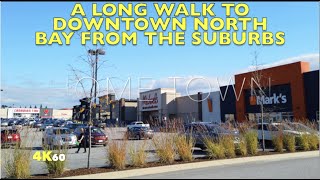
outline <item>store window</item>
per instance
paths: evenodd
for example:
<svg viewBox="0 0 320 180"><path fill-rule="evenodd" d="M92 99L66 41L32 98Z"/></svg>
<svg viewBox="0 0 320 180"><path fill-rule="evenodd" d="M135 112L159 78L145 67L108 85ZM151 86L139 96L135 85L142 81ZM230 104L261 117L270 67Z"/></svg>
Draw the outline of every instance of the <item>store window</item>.
<svg viewBox="0 0 320 180"><path fill-rule="evenodd" d="M236 119L235 118L234 114L225 114L225 122L232 122Z"/></svg>
<svg viewBox="0 0 320 180"><path fill-rule="evenodd" d="M293 121L294 115L293 117L293 112L283 112L282 115L282 120L287 121Z"/></svg>

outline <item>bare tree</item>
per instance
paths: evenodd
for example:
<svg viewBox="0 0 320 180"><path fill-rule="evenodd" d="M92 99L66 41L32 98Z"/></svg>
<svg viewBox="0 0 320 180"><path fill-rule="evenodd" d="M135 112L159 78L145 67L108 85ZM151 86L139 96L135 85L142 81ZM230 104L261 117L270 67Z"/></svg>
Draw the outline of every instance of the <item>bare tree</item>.
<svg viewBox="0 0 320 180"><path fill-rule="evenodd" d="M270 78L264 76L261 69L260 68L258 63L258 59L259 53L256 51L254 51L253 55L254 57L253 62L253 66L254 70L252 72L252 77L250 82L251 88L251 97L250 101L253 101L251 100L258 102L256 98L259 96L260 97L265 97L268 89L268 87L270 84ZM265 142L264 123L264 114L265 110L263 102L261 102L259 103L260 107L260 115L262 127L262 148L264 152L265 150ZM255 84L256 86L253 85Z"/></svg>
<svg viewBox="0 0 320 180"><path fill-rule="evenodd" d="M99 81L97 76L99 70L106 61L104 60L98 60L98 55L102 54L99 52L105 52L101 49L97 48L97 47L93 50L86 46L85 45L86 54L78 57L81 63L77 63L77 67L81 67L80 64L84 64L83 69L76 68L70 64L69 66L71 70L73 75L73 80L70 81L74 83L76 90L78 85L80 85L82 94L81 95L82 99L84 99L85 103L89 104L89 109L85 110L86 120L89 115L88 123L89 129L89 148L87 164L87 168L90 168L90 164L91 142L91 127L93 124L93 117L92 117L94 111L94 119L96 119L97 113L97 103L96 101L97 97L98 85ZM89 79L90 84L85 84L83 80ZM93 112L93 108L94 106L94 110Z"/></svg>

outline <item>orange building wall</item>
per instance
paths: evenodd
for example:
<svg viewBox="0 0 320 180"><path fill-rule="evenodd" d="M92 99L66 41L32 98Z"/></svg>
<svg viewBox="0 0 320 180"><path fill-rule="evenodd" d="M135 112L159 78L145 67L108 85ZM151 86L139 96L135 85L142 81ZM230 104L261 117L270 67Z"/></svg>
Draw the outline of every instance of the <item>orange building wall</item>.
<svg viewBox="0 0 320 180"><path fill-rule="evenodd" d="M263 80L261 84L268 85L268 77L272 78L271 79L271 86L276 85L286 84L290 83L292 99L292 107L294 118L298 119L302 119L306 118L306 110L304 92L303 73L310 71L310 64L307 62L298 62L290 64L269 68L261 70L261 73ZM252 71L247 73L235 75L235 87L237 94L239 94L244 78L246 78L239 100L236 103L237 120L240 122L246 121L245 103L245 99L244 90L246 89L250 89L251 85Z"/></svg>

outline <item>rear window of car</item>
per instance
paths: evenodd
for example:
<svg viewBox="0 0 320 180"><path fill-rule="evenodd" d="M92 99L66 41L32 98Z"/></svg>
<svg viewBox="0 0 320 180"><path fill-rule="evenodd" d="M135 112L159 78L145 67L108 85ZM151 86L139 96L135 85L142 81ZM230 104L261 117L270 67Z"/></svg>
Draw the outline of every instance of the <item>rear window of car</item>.
<svg viewBox="0 0 320 180"><path fill-rule="evenodd" d="M92 128L91 131L93 133L103 133L101 129L96 128Z"/></svg>

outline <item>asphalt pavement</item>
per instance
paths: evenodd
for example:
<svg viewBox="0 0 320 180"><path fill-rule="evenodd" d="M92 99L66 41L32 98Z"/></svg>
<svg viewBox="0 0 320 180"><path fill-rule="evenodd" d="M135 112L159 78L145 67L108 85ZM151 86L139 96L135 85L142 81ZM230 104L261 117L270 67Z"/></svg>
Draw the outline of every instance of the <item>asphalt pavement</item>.
<svg viewBox="0 0 320 180"><path fill-rule="evenodd" d="M234 165L225 165L213 167L208 167L196 169L192 169L148 175L131 177L128 179L213 179L217 178L222 179L263 179L273 179L277 178L282 179L315 179L320 177L320 157L308 157L310 158L288 159L290 160L273 161L251 162Z"/></svg>
<svg viewBox="0 0 320 180"><path fill-rule="evenodd" d="M20 133L22 140L28 149L31 149L31 155L38 151L42 151L42 138L43 132L38 131L34 128L28 128L24 127L23 131ZM67 163L66 168L70 169L87 168L87 163L88 153L84 153L82 148L79 153L74 153L78 148L72 148L67 151L66 157ZM109 163L107 159L107 147L101 146L93 146L91 150L90 159L90 167L102 167L108 165ZM124 135L126 128L106 128L105 132L109 139L122 141L120 140ZM31 160L31 174L43 174L48 173L45 163L41 161ZM155 148L154 148L152 140L146 140L146 144L147 162L153 162L159 160L155 153ZM4 167L5 160L8 155L12 154L13 149L1 149L1 178L6 177L5 166ZM130 140L127 144L127 157L129 157L129 149L138 147L144 143L144 140ZM207 154L205 152L196 149L194 153L194 157L203 157ZM156 132L155 137L164 135L162 133ZM127 164L131 163L130 162L130 158L127 158Z"/></svg>

